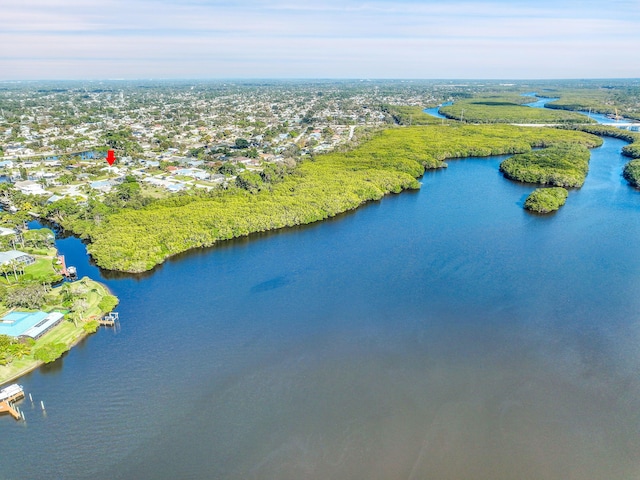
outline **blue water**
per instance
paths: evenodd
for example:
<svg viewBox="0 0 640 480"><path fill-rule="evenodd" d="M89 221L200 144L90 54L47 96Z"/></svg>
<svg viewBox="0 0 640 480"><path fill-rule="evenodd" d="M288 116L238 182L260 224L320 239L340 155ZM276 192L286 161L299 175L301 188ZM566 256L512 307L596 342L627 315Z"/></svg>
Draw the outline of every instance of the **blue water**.
<svg viewBox="0 0 640 480"><path fill-rule="evenodd" d="M530 96L536 98L531 100L533 101L525 105L534 108L545 108L546 104L554 101L559 99L559 97L537 97L535 93L529 94L523 94L523 96Z"/></svg>
<svg viewBox="0 0 640 480"><path fill-rule="evenodd" d="M580 113L594 120L598 123L602 124L603 123L607 124L616 123L616 120L610 118L605 114L596 113L588 111L579 111L576 113ZM558 98L542 97L538 97L539 99L534 102L525 105L536 108L545 108L548 103L558 100ZM629 122L628 118L619 120L619 121L624 123ZM523 94L523 96L535 96L535 93L529 93L527 94Z"/></svg>
<svg viewBox="0 0 640 480"><path fill-rule="evenodd" d="M449 118L439 113L439 108L442 106L446 106L451 105L454 103L452 102L446 102L434 108L424 109L423 112L433 116L437 118L445 119Z"/></svg>
<svg viewBox="0 0 640 480"><path fill-rule="evenodd" d="M598 123L612 123L613 120L609 118L604 114L600 114L586 111L579 111L576 113L580 113L594 120ZM554 101L559 98L553 98L541 97L536 101L526 105L535 108L546 108L546 104Z"/></svg>
<svg viewBox="0 0 640 480"><path fill-rule="evenodd" d="M425 174L421 191L389 197L331 221L230 242L177 257L151 273L136 277L112 274L105 276L87 261L83 244L73 238L58 240L58 246L80 274L103 279L120 299L121 330L101 330L52 366L37 371L20 380L36 403L23 402L27 424L0 417L0 478L299 479L581 479L626 480L640 477L640 242L640 194L621 179L623 141L607 138L603 147L593 151L589 175L582 189L571 191L566 205L553 216L533 216L521 208L532 187L507 181L497 172L501 157L449 161L449 168ZM36 402L43 399L47 408L44 416Z"/></svg>
<svg viewBox="0 0 640 480"><path fill-rule="evenodd" d="M558 100L558 97L537 97L535 92L531 92L529 93L522 94L522 96L532 97L532 101L530 103L526 103L525 105L533 108L545 108L548 103ZM609 124L615 121L604 114L600 114L586 111L580 111L576 113L580 113L593 119L598 123L605 123ZM428 114L438 118L446 119L447 117L439 113L439 107L426 109L422 110ZM454 102L448 102L442 105L450 105ZM623 122L627 122L630 120L624 119Z"/></svg>

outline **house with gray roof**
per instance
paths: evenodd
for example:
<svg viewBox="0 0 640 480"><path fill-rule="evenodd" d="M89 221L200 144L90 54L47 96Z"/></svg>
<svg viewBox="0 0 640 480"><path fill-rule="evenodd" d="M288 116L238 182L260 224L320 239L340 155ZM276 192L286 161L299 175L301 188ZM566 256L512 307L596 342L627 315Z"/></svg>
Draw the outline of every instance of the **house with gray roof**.
<svg viewBox="0 0 640 480"><path fill-rule="evenodd" d="M35 263L35 258L28 254L20 251L14 250L10 250L5 252L0 252L0 265L8 264L12 261L16 261L25 265L30 265Z"/></svg>

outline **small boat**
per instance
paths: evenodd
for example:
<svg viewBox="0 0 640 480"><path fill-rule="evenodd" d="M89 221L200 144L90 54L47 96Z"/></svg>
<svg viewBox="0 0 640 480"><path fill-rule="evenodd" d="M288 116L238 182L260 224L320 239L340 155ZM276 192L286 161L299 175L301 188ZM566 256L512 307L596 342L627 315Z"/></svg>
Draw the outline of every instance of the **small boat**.
<svg viewBox="0 0 640 480"><path fill-rule="evenodd" d="M67 267L67 276L70 278L77 278L77 272L76 267L72 266L68 266L70 267Z"/></svg>
<svg viewBox="0 0 640 480"><path fill-rule="evenodd" d="M9 401L14 401L20 398L24 398L24 390L22 386L17 384L12 384L0 390L0 402Z"/></svg>
<svg viewBox="0 0 640 480"><path fill-rule="evenodd" d="M24 415L13 405L13 403L25 397L24 391L22 386L17 384L12 384L0 390L0 414L8 413L17 420L24 419Z"/></svg>

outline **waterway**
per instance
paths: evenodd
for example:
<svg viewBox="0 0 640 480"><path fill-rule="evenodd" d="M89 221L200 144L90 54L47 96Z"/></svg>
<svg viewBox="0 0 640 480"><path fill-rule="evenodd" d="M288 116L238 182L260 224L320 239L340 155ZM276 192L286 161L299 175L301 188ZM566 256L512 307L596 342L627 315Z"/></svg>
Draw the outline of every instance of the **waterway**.
<svg viewBox="0 0 640 480"><path fill-rule="evenodd" d="M616 120L609 117L605 114L597 113L589 111L577 111L577 113L580 113L594 120L598 123L612 124L618 122L623 123L634 122L636 121L623 118ZM538 99L535 101L525 105L535 108L546 108L547 104L554 101L559 99L556 97L536 97L536 92L528 93L522 95L527 96L535 97Z"/></svg>
<svg viewBox="0 0 640 480"><path fill-rule="evenodd" d="M450 168L426 173L421 191L391 196L328 222L229 242L179 256L146 276L106 275L88 262L83 244L75 238L58 239L58 246L79 273L104 281L120 299L121 330L101 330L52 365L20 379L36 403L23 402L27 423L0 417L0 478L183 479L491 479L626 480L640 477L640 195L622 180L621 140L609 139L593 152L589 174L583 188L571 191L566 205L552 216L529 215L521 206L533 187L506 181L497 170L502 157L448 161Z"/></svg>
<svg viewBox="0 0 640 480"><path fill-rule="evenodd" d="M437 118L443 119L447 119L447 117L443 115L439 112L439 108L443 106L453 105L453 102L445 102L443 104L433 108L424 109L423 112L433 116Z"/></svg>
<svg viewBox="0 0 640 480"><path fill-rule="evenodd" d="M559 97L538 97L535 92L527 93L521 95L527 97L532 97L532 101L524 105L534 108L545 108L547 103L549 103L559 99Z"/></svg>

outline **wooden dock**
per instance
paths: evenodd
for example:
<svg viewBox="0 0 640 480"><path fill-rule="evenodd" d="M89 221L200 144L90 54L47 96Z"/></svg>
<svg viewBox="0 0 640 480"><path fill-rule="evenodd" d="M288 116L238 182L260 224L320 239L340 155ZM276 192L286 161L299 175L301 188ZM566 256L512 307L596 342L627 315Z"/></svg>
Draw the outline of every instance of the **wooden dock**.
<svg viewBox="0 0 640 480"><path fill-rule="evenodd" d="M100 319L98 319L98 323L103 326L115 327L116 325L119 321L119 316L118 312L111 312L111 313L105 316Z"/></svg>
<svg viewBox="0 0 640 480"><path fill-rule="evenodd" d="M16 408L14 408L12 404L6 401L2 401L1 403L0 401L0 414L7 413L8 413L13 416L16 420L20 420L21 419L21 415L20 414Z"/></svg>
<svg viewBox="0 0 640 480"><path fill-rule="evenodd" d="M75 267L71 266L67 267L64 255L58 255L57 262L60 267L60 272L65 278L73 280L77 278L77 272Z"/></svg>

